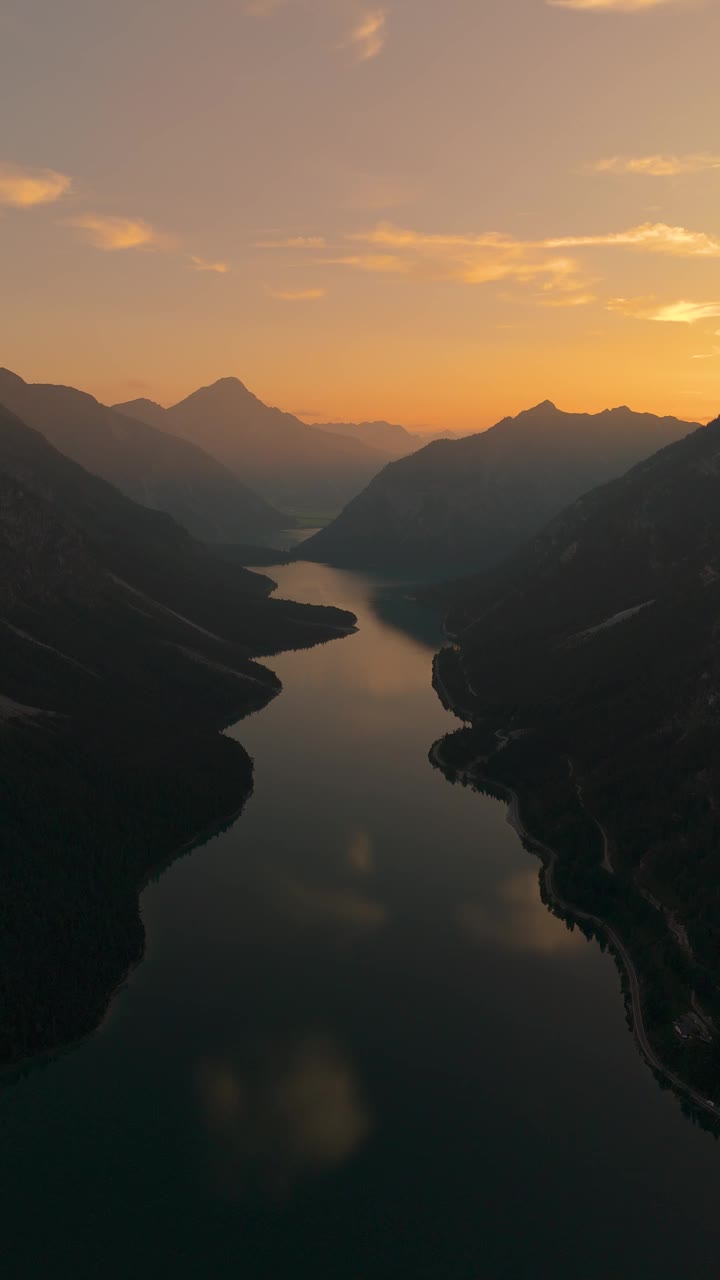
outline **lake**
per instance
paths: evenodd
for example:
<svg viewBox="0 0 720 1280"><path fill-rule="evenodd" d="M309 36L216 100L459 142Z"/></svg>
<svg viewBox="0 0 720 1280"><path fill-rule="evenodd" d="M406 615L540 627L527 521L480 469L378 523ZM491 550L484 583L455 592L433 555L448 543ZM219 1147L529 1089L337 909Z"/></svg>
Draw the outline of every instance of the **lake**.
<svg viewBox="0 0 720 1280"><path fill-rule="evenodd" d="M431 657L440 640L439 621L375 578L301 563L272 570L284 597L348 607L359 616L358 634L309 650L268 659L285 688L269 707L232 730L255 759L255 792L235 826L178 860L141 897L148 951L95 1036L0 1089L3 1276L273 1280L487 1280L710 1279L720 1254L720 1145L684 1118L677 1098L659 1088L629 1033L613 959L548 913L539 898L538 865L508 825L504 804L448 782L427 760L431 745L458 724L443 710L431 686Z"/></svg>

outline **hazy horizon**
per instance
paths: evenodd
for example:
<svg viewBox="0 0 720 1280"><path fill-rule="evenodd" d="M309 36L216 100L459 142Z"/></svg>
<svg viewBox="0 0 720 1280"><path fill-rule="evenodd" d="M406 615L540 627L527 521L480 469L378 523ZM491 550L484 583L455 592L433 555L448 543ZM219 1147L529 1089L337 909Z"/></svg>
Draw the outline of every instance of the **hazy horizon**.
<svg viewBox="0 0 720 1280"><path fill-rule="evenodd" d="M106 403L147 395L163 404L234 372L262 399L316 421L384 419L409 425L474 431L549 396L571 411L595 411L616 403L697 420L715 415L720 322L720 239L715 228L720 165L712 109L720 19L716 0L455 0L441 8L435 0L255 0L231 5L225 0L128 0L122 9L78 0L6 0L0 20L4 63L1 97L12 128L0 151L0 265L4 282L3 362L31 381L62 381L84 387Z"/></svg>

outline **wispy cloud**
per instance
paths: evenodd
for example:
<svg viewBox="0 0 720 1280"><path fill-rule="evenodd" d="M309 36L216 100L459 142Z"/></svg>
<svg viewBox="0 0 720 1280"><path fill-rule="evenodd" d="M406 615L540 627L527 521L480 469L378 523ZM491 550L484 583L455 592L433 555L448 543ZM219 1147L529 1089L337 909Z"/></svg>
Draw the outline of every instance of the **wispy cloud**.
<svg viewBox="0 0 720 1280"><path fill-rule="evenodd" d="M545 297L541 298L541 305L554 308L570 308L590 305L596 302L597 298L594 294L582 293L570 293L557 296Z"/></svg>
<svg viewBox="0 0 720 1280"><path fill-rule="evenodd" d="M595 288L600 278L583 263L581 251L592 250L650 253L682 258L720 259L720 239L703 232L661 223L647 223L627 229L586 235L553 236L540 239L519 239L501 232L458 233L428 232L383 222L370 229L344 235L332 245L322 237L288 237L281 240L260 242L267 248L326 248L315 255L315 262L326 267L344 267L363 272L402 277L418 281L454 281L472 286L502 282L531 285L537 290L533 301L545 307L565 308L587 306L598 301ZM684 315L645 299L637 313L652 319L683 320Z"/></svg>
<svg viewBox="0 0 720 1280"><path fill-rule="evenodd" d="M90 241L96 248L106 251L116 251L139 248L146 249L157 249L170 247L169 240L143 219L90 214L83 214L68 220L68 224L86 233Z"/></svg>
<svg viewBox="0 0 720 1280"><path fill-rule="evenodd" d="M659 223L645 223L625 231L586 236L573 236L552 238L538 243L547 248L614 247L627 247L679 256L720 257L720 240L706 233L691 231L686 228Z"/></svg>
<svg viewBox="0 0 720 1280"><path fill-rule="evenodd" d="M568 256L546 255L539 244L515 240L513 237L494 232L467 235L463 234L429 233L382 224L371 230L350 235L348 241L369 246L365 253L342 253L325 260L329 263L352 266L362 270L405 275L416 279L453 280L469 284L481 284L512 279L530 281L545 276L558 286L580 271L576 261Z"/></svg>
<svg viewBox="0 0 720 1280"><path fill-rule="evenodd" d="M71 189L72 181L70 177L50 169L34 169L0 163L0 205L18 208L28 208L39 205L56 202Z"/></svg>
<svg viewBox="0 0 720 1280"><path fill-rule="evenodd" d="M358 61L368 61L378 56L384 47L386 35L386 12L382 9L374 9L366 12L351 31L347 43L353 47Z"/></svg>
<svg viewBox="0 0 720 1280"><path fill-rule="evenodd" d="M320 249L326 247L326 239L322 236L307 236L300 235L274 239L267 239L256 241L254 247L266 249Z"/></svg>
<svg viewBox="0 0 720 1280"><path fill-rule="evenodd" d="M629 299L617 298L609 301L608 308L634 318L670 323L679 323L691 325L704 320L720 316L720 301L702 302L683 300L668 304L658 305L652 299L642 298Z"/></svg>
<svg viewBox="0 0 720 1280"><path fill-rule="evenodd" d="M602 159L588 166L590 171L597 173L628 174L657 177L667 177L693 174L720 169L720 155L705 153L691 153L682 156L659 154L641 157L614 156Z"/></svg>
<svg viewBox="0 0 720 1280"><path fill-rule="evenodd" d="M327 294L327 290L323 288L292 289L288 290L276 289L269 288L267 291L270 297L276 300L289 302L314 301L324 298Z"/></svg>
<svg viewBox="0 0 720 1280"><path fill-rule="evenodd" d="M546 0L547 5L578 11L638 12L672 4L677 5L688 5L689 0Z"/></svg>
<svg viewBox="0 0 720 1280"><path fill-rule="evenodd" d="M190 261L194 270L201 272L210 272L220 274L226 274L230 272L230 266L226 262L220 261L211 261L191 254Z"/></svg>

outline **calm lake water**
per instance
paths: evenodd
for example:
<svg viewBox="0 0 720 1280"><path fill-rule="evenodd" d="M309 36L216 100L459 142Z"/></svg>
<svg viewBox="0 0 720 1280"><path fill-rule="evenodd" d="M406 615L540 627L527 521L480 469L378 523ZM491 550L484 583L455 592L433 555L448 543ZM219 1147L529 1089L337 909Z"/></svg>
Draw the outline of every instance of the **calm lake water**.
<svg viewBox="0 0 720 1280"><path fill-rule="evenodd" d="M0 1092L2 1277L29 1277L311 1280L539 1280L712 1279L720 1258L720 1146L683 1117L677 1099L661 1091L632 1043L613 961L549 914L538 899L538 864L521 846L500 803L448 783L427 761L429 746L457 723L443 711L431 687L431 656L439 638L437 622L400 599L375 605L377 581L301 563L275 571L282 596L350 607L360 618L356 636L270 661L285 685L281 698L233 731L256 759L255 793L235 827L178 862L142 895L148 954L97 1035Z"/></svg>

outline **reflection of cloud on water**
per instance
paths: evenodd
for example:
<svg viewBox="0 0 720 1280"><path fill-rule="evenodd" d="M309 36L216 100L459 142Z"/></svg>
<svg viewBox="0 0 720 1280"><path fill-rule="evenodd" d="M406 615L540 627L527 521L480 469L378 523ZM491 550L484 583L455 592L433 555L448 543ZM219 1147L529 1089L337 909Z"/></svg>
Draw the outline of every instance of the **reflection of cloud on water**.
<svg viewBox="0 0 720 1280"><path fill-rule="evenodd" d="M302 928L333 927L359 933L375 930L385 923L388 914L384 905L349 889L311 887L288 878L278 882L278 895L274 902L278 911L293 923Z"/></svg>
<svg viewBox="0 0 720 1280"><path fill-rule="evenodd" d="M242 1064L225 1057L201 1062L197 1080L203 1116L210 1141L214 1171L222 1193L233 1197L261 1184L263 1188L282 1195L300 1179L344 1163L362 1145L370 1131L372 1119L351 1063L331 1039L318 1037L256 1054L252 1062Z"/></svg>
<svg viewBox="0 0 720 1280"><path fill-rule="evenodd" d="M348 851L348 862L352 870L361 875L369 875L374 869L374 857L370 835L366 830L358 829L351 834Z"/></svg>
<svg viewBox="0 0 720 1280"><path fill-rule="evenodd" d="M578 948L585 940L579 931L569 931L564 923L549 912L539 897L538 876L534 870L515 874L499 885L496 900L488 906L483 903L467 903L460 907L458 914L461 929L474 941L492 944L512 950L548 954Z"/></svg>

